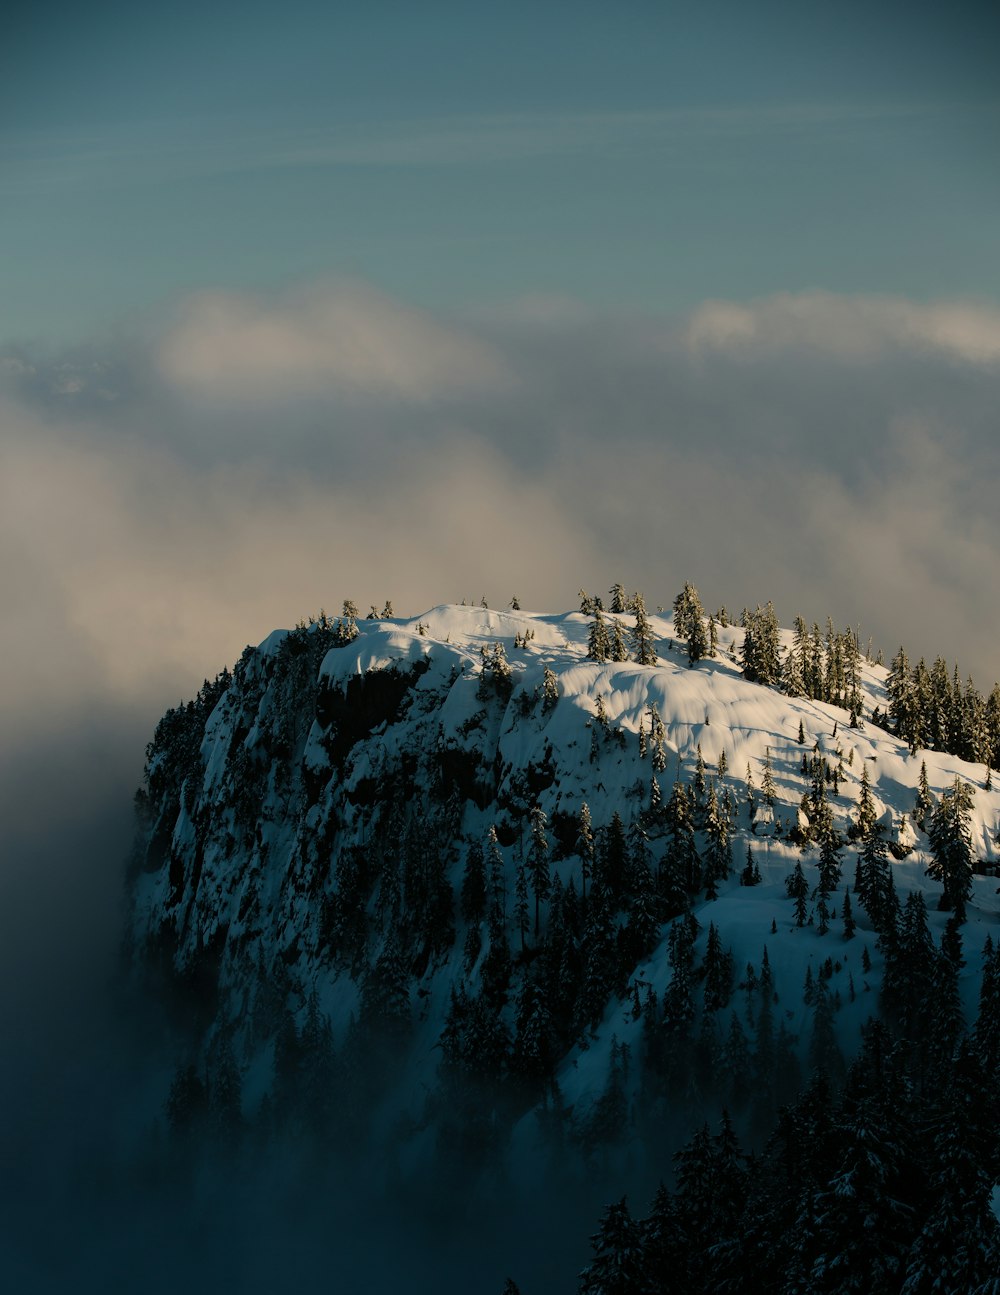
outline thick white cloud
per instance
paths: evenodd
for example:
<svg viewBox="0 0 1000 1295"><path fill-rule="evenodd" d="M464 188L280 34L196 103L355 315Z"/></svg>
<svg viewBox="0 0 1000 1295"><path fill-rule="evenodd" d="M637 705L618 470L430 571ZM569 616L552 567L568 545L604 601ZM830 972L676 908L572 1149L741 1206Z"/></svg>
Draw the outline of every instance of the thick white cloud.
<svg viewBox="0 0 1000 1295"><path fill-rule="evenodd" d="M459 329L356 289L344 296L324 290L265 306L239 297L202 299L145 351L95 358L24 356L0 375L16 396L0 402L0 626L0 727L8 741L104 697L153 711L187 693L271 629L351 597L364 606L390 598L403 614L465 596L565 609L581 584L598 591L619 579L665 605L690 578L713 608L774 600L780 616L857 623L885 649L954 657L986 688L999 674L1000 611L994 598L1000 519L993 497L1000 466L995 430L1000 368L991 358L993 309L804 296L705 308L679 323L536 302L473 316ZM333 341L357 335L371 340L353 347Z"/></svg>
<svg viewBox="0 0 1000 1295"><path fill-rule="evenodd" d="M746 355L811 350L850 360L876 360L890 351L935 351L945 356L973 364L1000 364L1000 310L987 305L964 302L918 303L897 298L836 295L813 292L798 294L782 294L748 303L716 301L706 303L695 312L687 327L687 339L694 351L714 350Z"/></svg>
<svg viewBox="0 0 1000 1295"><path fill-rule="evenodd" d="M329 285L269 300L242 294L212 292L199 295L186 305L176 323L159 344L158 361L163 376L180 388L203 396L255 400L292 395L309 396L323 392L349 397L425 402L472 391L495 390L511 379L501 356L489 345L366 288L355 285Z"/></svg>
<svg viewBox="0 0 1000 1295"><path fill-rule="evenodd" d="M415 614L439 602L489 594L504 602L515 592L529 605L552 595L552 572L591 566L599 558L582 517L555 507L546 484L525 479L492 448L471 438L441 445L437 456L406 455L359 483L323 484L298 467L277 474L261 465L219 465L207 471L151 444L109 450L95 432L0 405L4 439L0 476L0 547L9 558L0 571L0 649L6 672L0 695L0 724L8 740L103 694L144 705L175 688L185 690L237 658L244 645L321 608L337 613L345 596L364 606L391 598L401 614Z"/></svg>

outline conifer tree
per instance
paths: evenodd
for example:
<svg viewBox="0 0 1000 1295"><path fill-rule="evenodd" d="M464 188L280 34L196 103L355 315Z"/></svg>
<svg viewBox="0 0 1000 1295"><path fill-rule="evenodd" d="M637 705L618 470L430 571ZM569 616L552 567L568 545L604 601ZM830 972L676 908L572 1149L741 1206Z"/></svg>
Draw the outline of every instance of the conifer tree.
<svg viewBox="0 0 1000 1295"><path fill-rule="evenodd" d="M722 1052L722 1066L724 1077L722 1096L727 1107L739 1113L746 1104L751 1077L751 1057L749 1041L736 1012L732 1011L730 1015L730 1023Z"/></svg>
<svg viewBox="0 0 1000 1295"><path fill-rule="evenodd" d="M746 797L751 816L755 812L756 806L756 801L755 786L751 767L748 761L747 767L745 784L746 788Z"/></svg>
<svg viewBox="0 0 1000 1295"><path fill-rule="evenodd" d="M933 1292L981 1292L986 1295L997 1289L1000 1266L1000 1227L989 1202L994 1178L982 1160L982 1090L987 1077L967 1041L961 1046L951 1077L947 1102L948 1117L937 1122L930 1162L930 1195L934 1206L927 1210L920 1230L905 1256L900 1295L929 1295Z"/></svg>
<svg viewBox="0 0 1000 1295"><path fill-rule="evenodd" d="M672 1282L680 1289L685 1289L690 1265L696 1259L679 1222L676 1200L661 1182L654 1197L650 1213L642 1224L643 1245L652 1284L647 1289L656 1295L667 1288L665 1283Z"/></svg>
<svg viewBox="0 0 1000 1295"><path fill-rule="evenodd" d="M667 760L665 742L665 729L656 704L652 702L649 710L650 720L650 735L649 740L652 750L651 759L653 770L658 773L663 772L666 768Z"/></svg>
<svg viewBox="0 0 1000 1295"><path fill-rule="evenodd" d="M623 937L633 964L637 963L651 953L659 937L660 928L659 907L649 862L649 850L645 835L639 824L634 824L630 834L629 857L628 861L630 901L628 920Z"/></svg>
<svg viewBox="0 0 1000 1295"><path fill-rule="evenodd" d="M581 892L582 902L586 905L586 893L587 881L593 874L595 858L595 844L590 809L585 801L581 805L576 849L581 861Z"/></svg>
<svg viewBox="0 0 1000 1295"><path fill-rule="evenodd" d="M675 598L673 604L673 621L675 637L686 641L692 633L695 617L703 615L700 600L697 591L689 582L685 582L681 592Z"/></svg>
<svg viewBox="0 0 1000 1295"><path fill-rule="evenodd" d="M497 836L495 825L491 825L488 833L485 865L489 883L491 912L491 923L496 913L501 929L506 923L506 876L503 857Z"/></svg>
<svg viewBox="0 0 1000 1295"><path fill-rule="evenodd" d="M692 666L708 654L710 650L710 640L702 614L699 610L692 620L691 632L687 640L688 665Z"/></svg>
<svg viewBox="0 0 1000 1295"><path fill-rule="evenodd" d="M983 723L986 735L986 749L984 761L992 769L1000 769L1000 683L995 683L985 703Z"/></svg>
<svg viewBox="0 0 1000 1295"><path fill-rule="evenodd" d="M871 832L876 822L876 813L868 771L867 761L863 764L857 809L855 814L856 836L865 837Z"/></svg>
<svg viewBox="0 0 1000 1295"><path fill-rule="evenodd" d="M610 654L611 646L606 623L604 619L602 610L599 605L594 611L594 618L591 625L588 640L588 659L598 663L604 663L608 661Z"/></svg>
<svg viewBox="0 0 1000 1295"><path fill-rule="evenodd" d="M675 782L666 810L668 837L669 868L675 869L687 893L695 895L701 888L702 881L700 860L698 855L690 797L683 783Z"/></svg>
<svg viewBox="0 0 1000 1295"><path fill-rule="evenodd" d="M713 890L717 883L728 878L732 871L732 853L730 839L729 825L719 806L714 784L709 787L703 825L707 840L707 846L704 862L704 872L707 881L713 884Z"/></svg>
<svg viewBox="0 0 1000 1295"><path fill-rule="evenodd" d="M790 697L800 697L805 695L806 690L803 672L803 654L796 642L789 650L783 663L781 682L783 691Z"/></svg>
<svg viewBox="0 0 1000 1295"><path fill-rule="evenodd" d="M699 742L696 749L696 763L692 783L695 799L695 804L698 809L702 808L704 804L707 790L706 767Z"/></svg>
<svg viewBox="0 0 1000 1295"><path fill-rule="evenodd" d="M776 792L770 755L770 748L768 747L765 752L764 769L761 790L764 801L769 807L773 808L776 802Z"/></svg>
<svg viewBox="0 0 1000 1295"><path fill-rule="evenodd" d="M525 938L529 923L528 891L526 870L523 858L518 858L515 867L514 915L516 927L519 933L522 953L525 949Z"/></svg>
<svg viewBox="0 0 1000 1295"><path fill-rule="evenodd" d="M841 1292L845 1295L870 1295L873 1291L896 1292L904 1255L908 1247L913 1218L912 1185L905 1173L906 1128L897 1112L906 1108L901 1092L887 1092L888 1084L876 1067L865 1087L875 1091L856 1091L860 1083L850 1084L837 1118L838 1163L826 1186L816 1195L814 1212L817 1222L810 1268L811 1289ZM870 1070L880 1064L869 1056L854 1064L852 1077L863 1064Z"/></svg>
<svg viewBox="0 0 1000 1295"><path fill-rule="evenodd" d="M979 1009L973 1033L974 1044L979 1061L986 1074L995 1075L1000 1069L1000 944L994 945L991 937L987 936L983 952L983 965L979 999Z"/></svg>
<svg viewBox="0 0 1000 1295"><path fill-rule="evenodd" d="M535 900L535 917L534 932L537 940L540 927L540 902L548 898L551 888L551 878L549 862L549 846L546 833L547 825L547 818L541 807L536 805L531 812L531 841L528 857L528 871Z"/></svg>
<svg viewBox="0 0 1000 1295"><path fill-rule="evenodd" d="M587 923L584 942L585 958L582 984L578 1004L579 1021L582 1026L594 1029L599 1023L610 994L620 980L619 955L617 933L610 901L604 888L595 884L587 910Z"/></svg>
<svg viewBox="0 0 1000 1295"><path fill-rule="evenodd" d="M355 638L359 632L356 623L359 617L359 610L356 604L350 599L345 599L342 607L343 615L343 636L348 640Z"/></svg>
<svg viewBox="0 0 1000 1295"><path fill-rule="evenodd" d="M731 996L733 980L733 958L731 950L724 950L718 930L714 924L710 922L703 968L704 982L704 1010L709 1013L720 1011L727 1005Z"/></svg>
<svg viewBox="0 0 1000 1295"><path fill-rule="evenodd" d="M811 1071L832 1078L839 1078L843 1067L843 1061L836 1040L833 1022L833 1004L825 981L821 977L815 984L813 995L813 1019L808 1058Z"/></svg>
<svg viewBox="0 0 1000 1295"><path fill-rule="evenodd" d="M632 1295L649 1289L640 1227L632 1218L629 1212L626 1198L622 1197L620 1201L607 1207L596 1234L590 1239L595 1259L579 1276L579 1295Z"/></svg>
<svg viewBox="0 0 1000 1295"><path fill-rule="evenodd" d="M781 672L778 622L770 600L763 610L758 606L753 613L747 613L742 654L743 674L749 681L767 685L775 685L781 680Z"/></svg>
<svg viewBox="0 0 1000 1295"><path fill-rule="evenodd" d="M844 929L844 939L847 940L854 938L856 927L856 923L852 911L849 891L845 889L844 903L842 909L842 917Z"/></svg>
<svg viewBox="0 0 1000 1295"><path fill-rule="evenodd" d="M612 816L611 822L603 828L600 834L598 856L598 870L594 885L600 884L614 907L618 906L624 894L627 875L628 843L626 831L620 813L616 810Z"/></svg>
<svg viewBox="0 0 1000 1295"><path fill-rule="evenodd" d="M892 932L895 927L898 905L887 847L883 837L882 827L874 821L871 828L862 839L855 890L870 919L875 930L882 936Z"/></svg>
<svg viewBox="0 0 1000 1295"><path fill-rule="evenodd" d="M657 664L657 658L654 648L654 635L647 616L643 597L641 593L637 592L633 595L632 606L635 617L635 624L632 633L634 656L637 663L644 666L651 666Z"/></svg>
<svg viewBox="0 0 1000 1295"><path fill-rule="evenodd" d="M518 998L516 1030L512 1053L512 1066L536 1091L552 1073L553 1059L553 1027L545 993L529 974L524 981Z"/></svg>
<svg viewBox="0 0 1000 1295"><path fill-rule="evenodd" d="M669 1043L669 1054L672 1060L683 1053L695 1015L691 986L694 957L692 927L686 918L679 918L672 923L668 935L668 961L672 974L664 994L663 1007L663 1027Z"/></svg>
<svg viewBox="0 0 1000 1295"><path fill-rule="evenodd" d="M881 1003L885 1017L895 1026L910 1052L910 1071L920 1076L923 1067L920 1054L925 1035L925 1017L931 996L934 965L938 956L928 924L922 893L914 891L909 894L902 909L893 937L884 942L885 964L881 995Z"/></svg>
<svg viewBox="0 0 1000 1295"><path fill-rule="evenodd" d="M926 1086L934 1093L940 1092L950 1080L957 1048L966 1031L958 980L960 970L965 964L961 951L962 944L958 921L953 914L947 923L940 949L931 962L931 983L926 1008L927 1025L925 1049Z"/></svg>
<svg viewBox="0 0 1000 1295"><path fill-rule="evenodd" d="M543 669L543 698L542 711L546 715L554 709L559 699L559 693L557 677L547 664Z"/></svg>
<svg viewBox="0 0 1000 1295"><path fill-rule="evenodd" d="M892 660L886 684L888 699L888 717L893 732L910 745L918 727L917 704L908 658L904 650L901 646L899 650Z"/></svg>
<svg viewBox="0 0 1000 1295"><path fill-rule="evenodd" d="M757 864L753 855L752 848L748 843L747 850L746 863L740 875L740 884L743 886L754 886L761 883L761 875Z"/></svg>
<svg viewBox="0 0 1000 1295"><path fill-rule="evenodd" d="M616 663L621 663L629 660L629 654L621 623L616 619L611 622L611 629L609 639L609 648L608 652L610 660Z"/></svg>
<svg viewBox="0 0 1000 1295"><path fill-rule="evenodd" d="M942 883L943 889L938 908L945 911L954 911L959 922L964 922L967 901L971 898L974 860L971 833L971 812L974 793L971 786L956 775L953 786L944 793L931 818L929 833L933 859L926 874Z"/></svg>
<svg viewBox="0 0 1000 1295"><path fill-rule="evenodd" d="M819 876L819 889L823 895L828 896L836 890L840 882L841 874L841 862L840 855L841 839L833 826L832 817L828 813L823 823L820 839Z"/></svg>
<svg viewBox="0 0 1000 1295"><path fill-rule="evenodd" d="M806 902L809 892L809 887L804 875L800 861L796 861L795 869L785 880L786 893L794 902L796 921L796 925L801 927L805 924L806 912Z"/></svg>

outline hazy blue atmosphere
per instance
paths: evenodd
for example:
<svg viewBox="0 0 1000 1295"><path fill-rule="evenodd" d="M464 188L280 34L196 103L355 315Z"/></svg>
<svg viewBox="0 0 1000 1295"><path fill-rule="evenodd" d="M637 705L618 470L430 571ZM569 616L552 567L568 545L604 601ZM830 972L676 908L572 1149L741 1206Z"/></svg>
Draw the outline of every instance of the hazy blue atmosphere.
<svg viewBox="0 0 1000 1295"><path fill-rule="evenodd" d="M349 597L411 614L464 598L569 610L580 586L604 590L617 578L668 607L685 579L698 584L708 609L774 601L779 617L855 624L879 648L956 659L986 692L999 675L1000 283L1000 17L990 4L310 4L66 4L41 1L6 17L0 52L0 718L0 1093L11 1122L0 1136L24 1174L25 1198L57 1213L65 1147L84 1165L123 1080L120 1046L106 1046L133 793L156 718L272 630Z"/></svg>

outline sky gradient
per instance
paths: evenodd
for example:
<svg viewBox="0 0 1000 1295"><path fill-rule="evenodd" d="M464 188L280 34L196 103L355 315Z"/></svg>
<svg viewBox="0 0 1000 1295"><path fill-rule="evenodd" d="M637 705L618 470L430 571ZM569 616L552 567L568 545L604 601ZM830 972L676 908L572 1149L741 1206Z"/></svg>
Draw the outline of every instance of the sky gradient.
<svg viewBox="0 0 1000 1295"><path fill-rule="evenodd" d="M328 274L355 276L418 305L449 308L539 293L675 313L717 296L741 299L803 289L934 296L1000 296L999 94L993 57L1000 24L987 5L652 4L494 5L198 5L23 5L0 54L0 237L8 253L0 309L0 339L65 345L137 319L205 286L266 290Z"/></svg>
<svg viewBox="0 0 1000 1295"><path fill-rule="evenodd" d="M410 612L463 596L569 607L579 586L622 580L664 603L690 578L712 607L775 599L780 615L857 622L889 653L903 637L916 653L949 655L988 688L997 666L995 413L1000 392L1000 102L993 59L1000 24L987 5L648 4L192 5L37 4L13 14L0 53L0 430L3 653L21 672L0 700L8 734L38 733L110 704L146 722L273 628L349 596ZM60 627L38 646L37 623Z"/></svg>

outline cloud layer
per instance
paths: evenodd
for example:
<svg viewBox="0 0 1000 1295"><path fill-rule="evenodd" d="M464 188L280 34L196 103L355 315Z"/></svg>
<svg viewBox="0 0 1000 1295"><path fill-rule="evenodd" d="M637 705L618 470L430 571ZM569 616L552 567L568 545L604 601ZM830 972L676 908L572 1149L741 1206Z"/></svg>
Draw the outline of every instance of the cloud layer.
<svg viewBox="0 0 1000 1295"><path fill-rule="evenodd" d="M217 293L195 299L163 327L120 346L57 358L11 353L0 371L0 527L3 660L9 663L0 714L7 735L38 732L103 698L139 706L152 717L273 628L349 596L415 614L436 602L471 597L568 608L581 584L600 590L619 577L664 605L691 578L712 607L774 599L781 616L851 621L891 653L901 638L917 653L954 657L987 688L996 676L1000 612L994 600L1000 521L992 498L999 467L994 416L1000 394L1000 309L984 304L787 295L749 303L712 302L681 321L597 313L568 303L531 301L463 318L435 318L358 286L328 284L269 300Z"/></svg>
<svg viewBox="0 0 1000 1295"><path fill-rule="evenodd" d="M158 346L157 361L166 381L183 390L223 400L271 400L321 393L351 397L422 402L469 391L498 389L507 375L501 355L482 341L441 325L429 316L389 300L367 288L355 285L299 292L281 301L265 301L231 293L206 293L192 300Z"/></svg>
<svg viewBox="0 0 1000 1295"><path fill-rule="evenodd" d="M980 304L960 302L918 303L887 297L845 297L815 292L799 294L781 294L755 303L708 302L694 313L686 332L694 350L712 350L756 357L785 355L803 350L850 362L874 362L893 354L912 355L924 352L936 358L953 359L976 365L1000 365L1000 310Z"/></svg>

